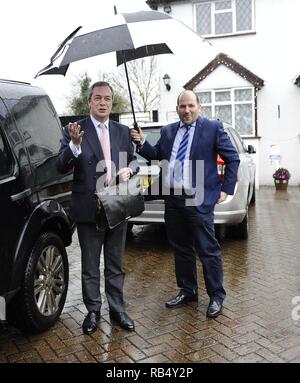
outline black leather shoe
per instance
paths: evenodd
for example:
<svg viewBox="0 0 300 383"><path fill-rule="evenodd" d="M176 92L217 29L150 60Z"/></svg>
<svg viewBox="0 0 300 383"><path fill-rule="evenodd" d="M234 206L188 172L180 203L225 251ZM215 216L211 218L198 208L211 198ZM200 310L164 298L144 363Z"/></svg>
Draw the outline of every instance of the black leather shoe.
<svg viewBox="0 0 300 383"><path fill-rule="evenodd" d="M126 312L117 312L111 311L110 313L110 317L112 321L114 321L122 328L128 331L133 331L134 329L134 323L133 321Z"/></svg>
<svg viewBox="0 0 300 383"><path fill-rule="evenodd" d="M83 322L82 327L84 333L88 335L92 334L97 328L97 323L100 319L100 314L101 313L92 311L88 313Z"/></svg>
<svg viewBox="0 0 300 383"><path fill-rule="evenodd" d="M222 303L221 303L216 300L211 300L208 306L207 313L207 317L211 318L215 318L221 314L222 310Z"/></svg>
<svg viewBox="0 0 300 383"><path fill-rule="evenodd" d="M197 294L188 296L180 292L176 297L170 300L165 304L167 308L173 308L181 305L184 303L198 300L198 296Z"/></svg>

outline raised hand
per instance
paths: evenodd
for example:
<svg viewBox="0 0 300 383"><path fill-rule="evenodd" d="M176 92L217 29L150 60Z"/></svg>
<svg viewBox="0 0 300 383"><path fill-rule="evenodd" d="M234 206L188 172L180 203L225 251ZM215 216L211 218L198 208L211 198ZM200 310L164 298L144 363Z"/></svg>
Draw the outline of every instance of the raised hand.
<svg viewBox="0 0 300 383"><path fill-rule="evenodd" d="M68 125L68 129L70 136L71 139L73 143L76 147L79 147L81 144L84 131L81 131L81 129L80 125L76 122L72 123L70 122Z"/></svg>

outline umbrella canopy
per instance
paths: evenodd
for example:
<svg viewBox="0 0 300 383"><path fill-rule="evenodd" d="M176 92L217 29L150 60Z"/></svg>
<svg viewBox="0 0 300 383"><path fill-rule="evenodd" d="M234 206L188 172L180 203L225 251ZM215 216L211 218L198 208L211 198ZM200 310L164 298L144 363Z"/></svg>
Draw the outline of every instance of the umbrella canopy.
<svg viewBox="0 0 300 383"><path fill-rule="evenodd" d="M127 61L149 56L168 53L173 53L172 45L176 47L180 41L192 40L195 49L201 48L206 41L198 34L181 22L167 14L156 11L139 11L141 12L116 14L112 19L107 21L105 26L100 29L90 31L76 36L81 27L79 27L68 36L60 45L50 60L50 64L38 72L35 77L48 74L60 74L65 75L70 63L110 52L116 52L117 56L117 65L124 64L135 125L136 125L131 93L126 64Z"/></svg>
<svg viewBox="0 0 300 383"><path fill-rule="evenodd" d="M157 23L166 20L174 20L169 15L155 11L139 11L141 12L119 14L115 15L106 23L107 27L83 33L75 37L77 33L82 27L76 28L60 45L50 60L50 64L38 72L35 77L47 74L66 74L69 64L87 58L112 52L117 52L117 66L127 61L157 54L172 53L172 51L164 40L162 33L156 33L157 29ZM160 31L163 26L160 23Z"/></svg>
<svg viewBox="0 0 300 383"><path fill-rule="evenodd" d="M91 57L111 52L117 52L117 66L127 61L157 54L172 53L180 41L193 40L195 49L200 49L207 41L183 23L167 14L156 11L138 11L140 12L117 14L107 21L105 27L97 30L88 31L75 37L75 36L82 27L76 28L60 45L50 60L50 64L38 72L35 77L46 74L66 74L68 67L70 63Z"/></svg>

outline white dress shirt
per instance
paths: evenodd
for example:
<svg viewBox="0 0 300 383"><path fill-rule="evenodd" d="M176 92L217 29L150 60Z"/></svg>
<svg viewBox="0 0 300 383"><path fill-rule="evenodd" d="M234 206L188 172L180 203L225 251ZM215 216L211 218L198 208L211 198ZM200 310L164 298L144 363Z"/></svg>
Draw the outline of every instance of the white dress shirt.
<svg viewBox="0 0 300 383"><path fill-rule="evenodd" d="M73 144L72 139L69 143L69 146L73 154L76 158L81 154L81 146L79 145L78 147ZM90 116L96 131L100 143L101 137L101 129L99 126L100 122L97 120L91 115ZM109 128L109 119L107 119L104 123L105 126L108 130Z"/></svg>
<svg viewBox="0 0 300 383"><path fill-rule="evenodd" d="M183 180L177 182L173 177L174 170L174 166L178 150L180 146L181 141L185 133L186 129L184 128L185 124L180 120L180 125L177 131L173 145L170 159L167 177L167 184L172 188L178 189L183 188L187 189L191 188L190 178L189 171L189 162L191 147L194 135L195 130L196 122L190 125L190 129L187 147L183 164Z"/></svg>

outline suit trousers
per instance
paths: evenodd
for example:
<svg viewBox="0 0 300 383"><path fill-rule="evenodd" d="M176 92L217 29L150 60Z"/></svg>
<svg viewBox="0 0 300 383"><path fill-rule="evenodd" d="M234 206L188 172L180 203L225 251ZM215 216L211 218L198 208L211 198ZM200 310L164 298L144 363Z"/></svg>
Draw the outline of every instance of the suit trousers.
<svg viewBox="0 0 300 383"><path fill-rule="evenodd" d="M186 200L184 196L168 196L165 202L165 219L168 238L174 252L175 260L175 269L177 284L181 291L188 296L193 295L198 293L196 258L197 252L202 264L206 290L208 295L211 299L215 299L222 303L225 297L226 293L223 287L223 269L220 246L215 236L214 225L214 216L213 211L208 213L200 213L195 206L186 206Z"/></svg>
<svg viewBox="0 0 300 383"><path fill-rule="evenodd" d="M103 222L98 229L95 223L77 223L78 236L81 249L81 268L83 301L88 311L100 311L102 302L100 290L100 257L103 246L104 262L105 291L110 311L121 312L125 312L123 294L124 276L123 268L122 268L126 237L127 226L127 222L122 223L113 229L109 229L104 219Z"/></svg>

